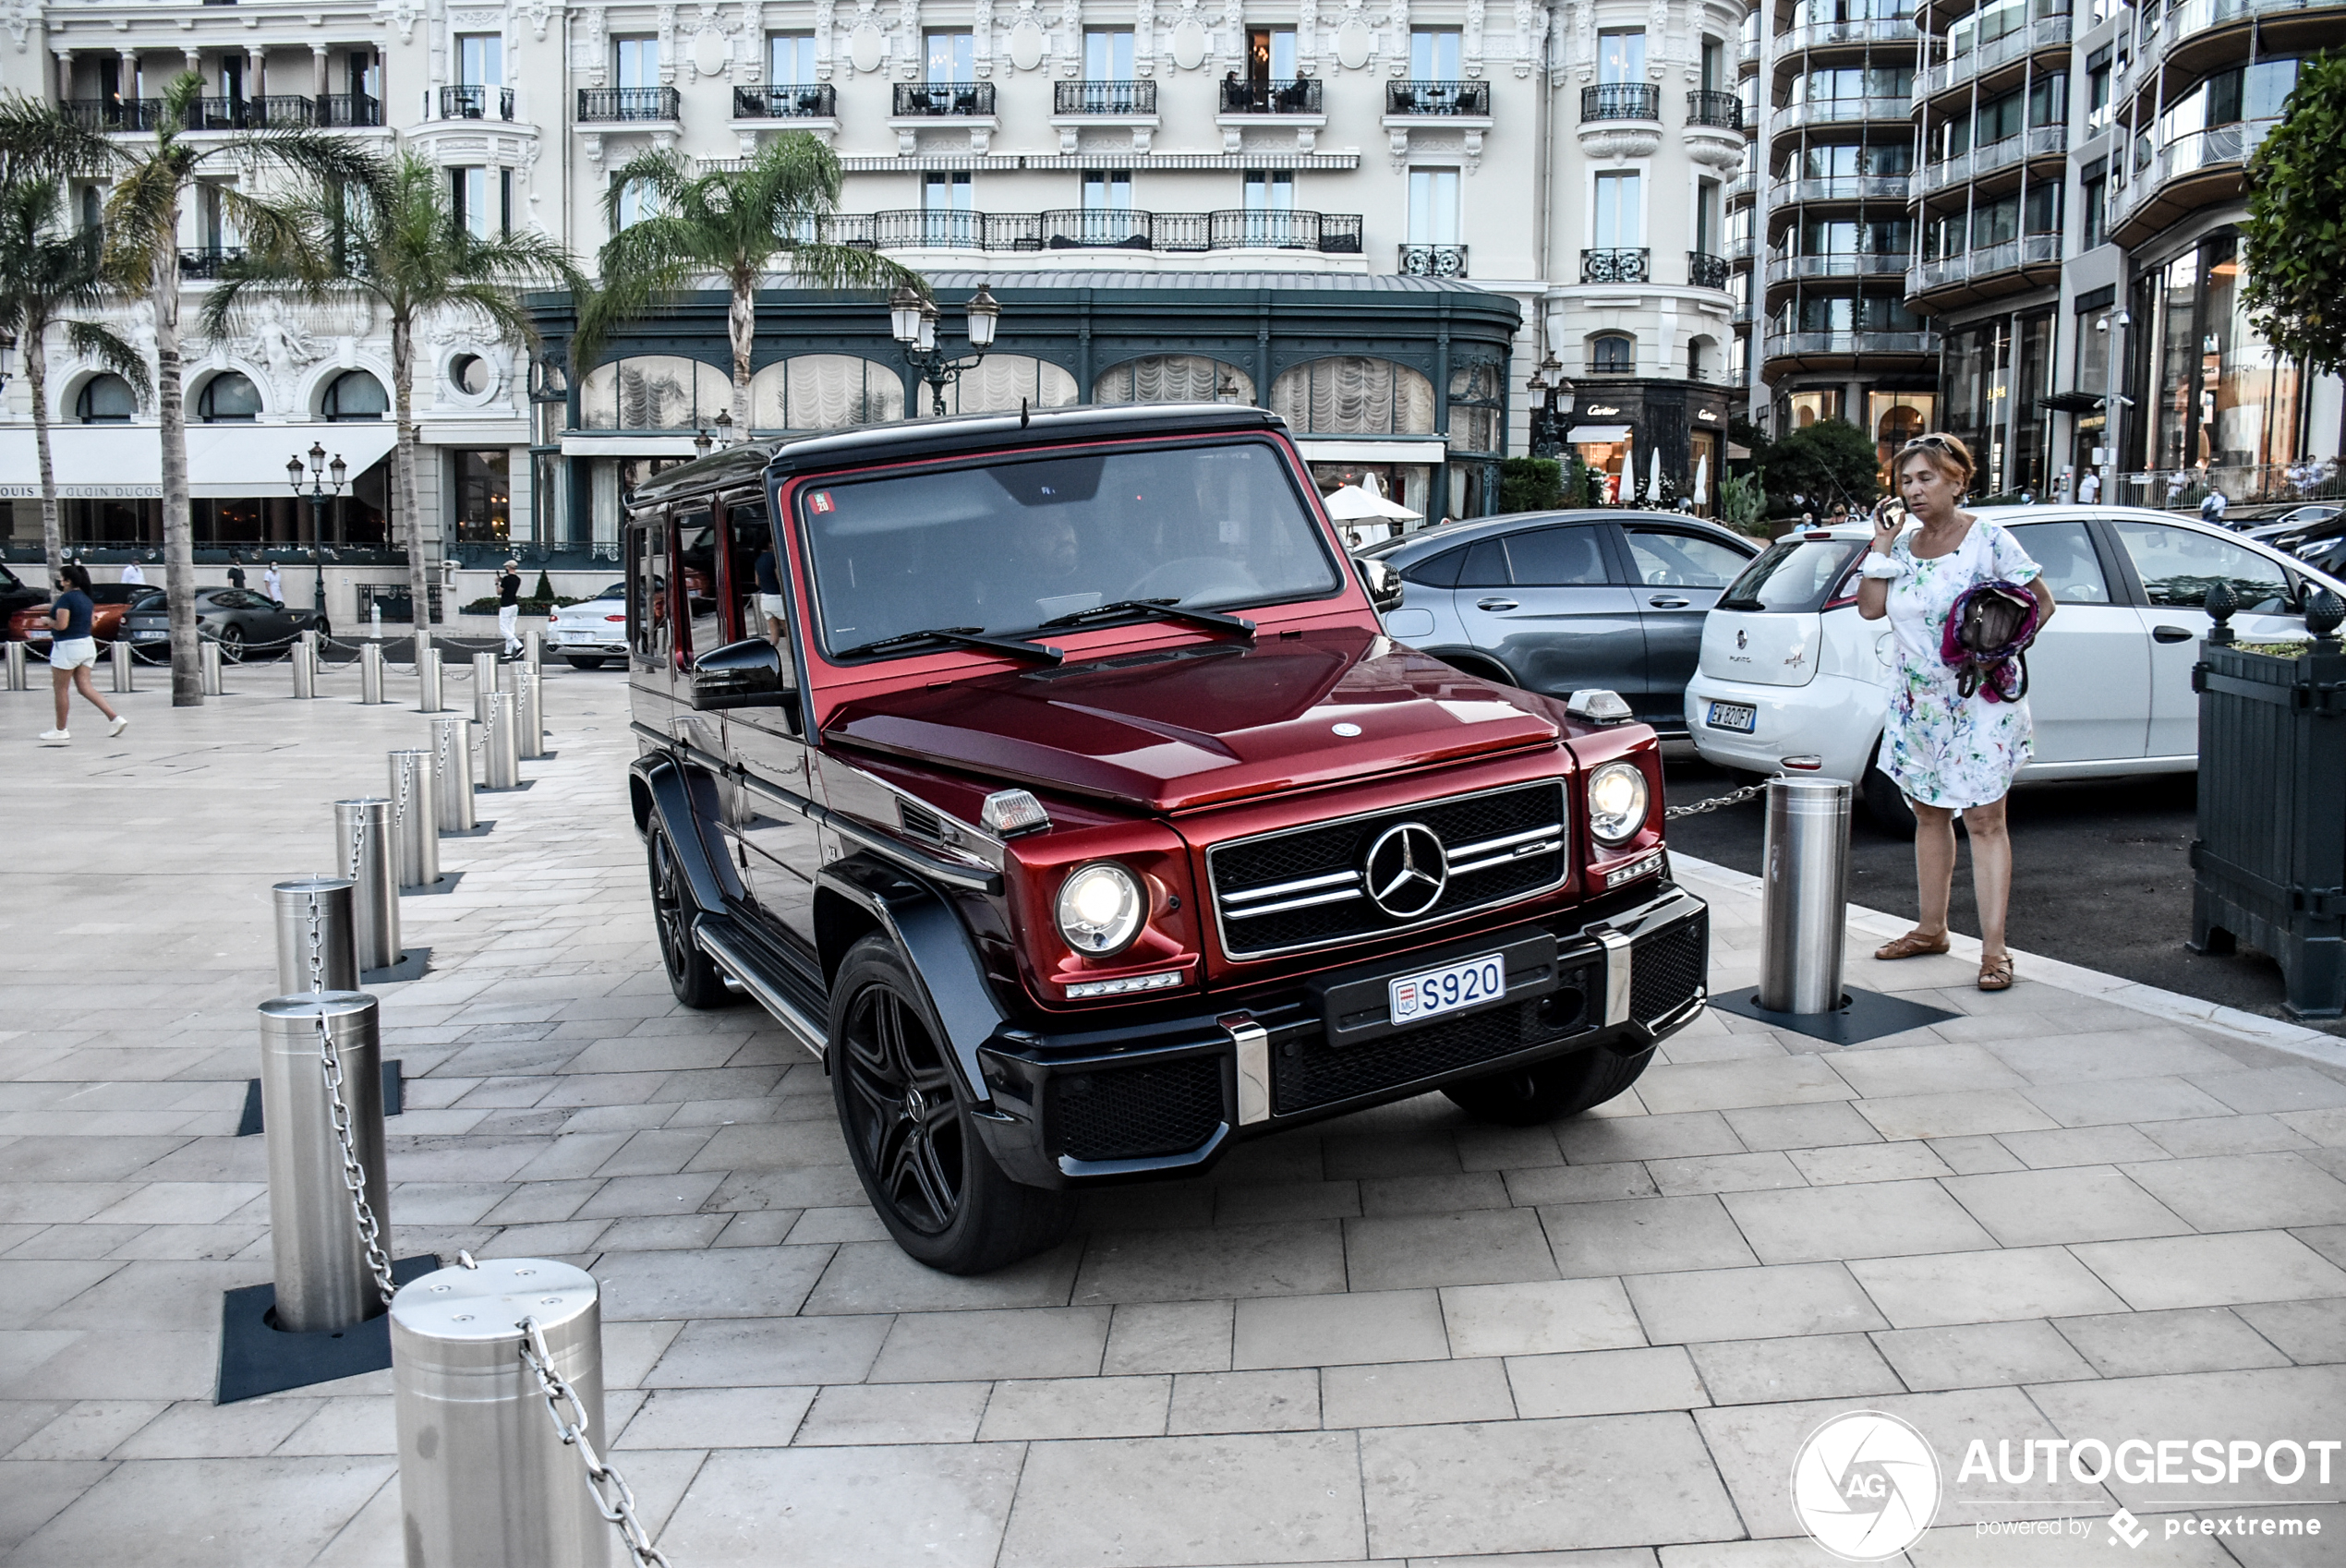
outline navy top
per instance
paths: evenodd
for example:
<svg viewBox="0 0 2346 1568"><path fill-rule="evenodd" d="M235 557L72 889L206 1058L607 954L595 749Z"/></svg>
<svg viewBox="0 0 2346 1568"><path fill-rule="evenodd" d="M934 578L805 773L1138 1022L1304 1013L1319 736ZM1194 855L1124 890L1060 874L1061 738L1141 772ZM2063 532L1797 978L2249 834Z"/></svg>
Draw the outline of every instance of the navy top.
<svg viewBox="0 0 2346 1568"><path fill-rule="evenodd" d="M782 590L779 579L775 556L772 549L761 552L756 559L755 569L757 591L762 594L780 596Z"/></svg>
<svg viewBox="0 0 2346 1568"><path fill-rule="evenodd" d="M54 633L57 641L89 638L91 634L93 606L90 597L79 589L67 589L53 602L52 609L65 611L68 617L66 628Z"/></svg>

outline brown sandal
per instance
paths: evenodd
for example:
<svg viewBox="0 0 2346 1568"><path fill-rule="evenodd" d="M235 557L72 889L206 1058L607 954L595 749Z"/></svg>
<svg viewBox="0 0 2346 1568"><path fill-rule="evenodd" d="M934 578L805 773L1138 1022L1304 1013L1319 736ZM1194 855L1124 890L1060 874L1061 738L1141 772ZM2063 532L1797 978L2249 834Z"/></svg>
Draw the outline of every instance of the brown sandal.
<svg viewBox="0 0 2346 1568"><path fill-rule="evenodd" d="M1977 983L1978 989L1984 992L1998 992L2010 989L2014 983L2014 967L2011 954L1983 956Z"/></svg>
<svg viewBox="0 0 2346 1568"><path fill-rule="evenodd" d="M1917 929L1886 944L1875 951L1874 958L1880 960L1897 960L1917 956L1946 954L1950 949L1949 940L1944 932L1935 937L1927 936Z"/></svg>

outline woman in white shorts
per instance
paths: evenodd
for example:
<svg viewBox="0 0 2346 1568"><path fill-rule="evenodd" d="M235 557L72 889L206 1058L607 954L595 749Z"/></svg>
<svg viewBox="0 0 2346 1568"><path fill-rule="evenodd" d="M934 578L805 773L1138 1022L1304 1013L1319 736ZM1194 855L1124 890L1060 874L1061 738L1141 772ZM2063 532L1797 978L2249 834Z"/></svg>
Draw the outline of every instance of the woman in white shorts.
<svg viewBox="0 0 2346 1568"><path fill-rule="evenodd" d="M91 673L98 653L91 629L93 605L88 591L91 584L87 569L79 562L67 562L55 579L59 593L52 607L52 639L50 654L56 721L55 728L40 736L44 743L62 744L70 741L67 726L71 691L76 688L111 721L110 736L121 735L128 720L115 713L95 689Z"/></svg>

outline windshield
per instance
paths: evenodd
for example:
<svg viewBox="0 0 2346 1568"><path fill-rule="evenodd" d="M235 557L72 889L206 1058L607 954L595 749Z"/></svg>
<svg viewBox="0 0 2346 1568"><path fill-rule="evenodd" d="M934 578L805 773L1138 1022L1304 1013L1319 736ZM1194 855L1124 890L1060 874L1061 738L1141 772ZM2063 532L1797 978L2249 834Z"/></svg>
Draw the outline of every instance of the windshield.
<svg viewBox="0 0 2346 1568"><path fill-rule="evenodd" d="M167 609L167 595L163 589L152 589L133 596L128 602L130 608L136 609Z"/></svg>
<svg viewBox="0 0 2346 1568"><path fill-rule="evenodd" d="M1015 636L1063 616L1134 599L1169 599L1188 608L1219 609L1328 596L1342 585L1336 561L1274 447L1252 443L1090 453L808 486L799 501L826 651L848 649L940 627Z"/></svg>
<svg viewBox="0 0 2346 1568"><path fill-rule="evenodd" d="M1723 596L1717 608L1742 611L1813 612L1820 609L1865 545L1858 540L1814 540L1788 537L1774 543L1742 572Z"/></svg>

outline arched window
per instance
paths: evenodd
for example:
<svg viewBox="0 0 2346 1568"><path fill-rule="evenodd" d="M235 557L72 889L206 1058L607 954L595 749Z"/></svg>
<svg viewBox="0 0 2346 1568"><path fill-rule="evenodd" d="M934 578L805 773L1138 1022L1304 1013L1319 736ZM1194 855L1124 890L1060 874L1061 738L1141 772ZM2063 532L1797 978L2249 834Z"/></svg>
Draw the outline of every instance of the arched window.
<svg viewBox="0 0 2346 1568"><path fill-rule="evenodd" d="M1718 344L1714 338L1705 335L1697 335L1688 341L1687 376L1689 380L1699 381L1714 380L1719 368Z"/></svg>
<svg viewBox="0 0 2346 1568"><path fill-rule="evenodd" d="M320 404L321 416L328 421L380 420L389 410L389 403L381 383L369 372L354 369L341 373L326 387Z"/></svg>
<svg viewBox="0 0 2346 1568"><path fill-rule="evenodd" d="M1022 402L1035 409L1072 406L1080 401L1080 391L1072 374L1058 365L1029 356L1014 355L991 355L944 392L947 414L1018 411ZM925 387L921 387L923 416L931 411Z"/></svg>
<svg viewBox="0 0 2346 1568"><path fill-rule="evenodd" d="M580 383L580 428L626 430L696 429L711 425L720 412L731 409L731 379L716 367L683 356L644 356L606 363L590 371Z"/></svg>
<svg viewBox="0 0 2346 1568"><path fill-rule="evenodd" d="M770 431L835 429L904 417L903 386L900 372L890 365L845 355L805 355L765 367L752 378L750 405L752 428Z"/></svg>
<svg viewBox="0 0 2346 1568"><path fill-rule="evenodd" d="M1227 402L1238 405L1252 405L1256 399L1252 378L1235 366L1206 356L1188 355L1149 355L1113 365L1095 380L1091 401L1100 404Z"/></svg>
<svg viewBox="0 0 2346 1568"><path fill-rule="evenodd" d="M1308 434L1427 435L1434 433L1434 399L1432 380L1418 371L1388 360L1360 356L1331 356L1293 367L1278 375L1273 385L1270 405L1296 432Z"/></svg>
<svg viewBox="0 0 2346 1568"><path fill-rule="evenodd" d="M137 400L128 383L121 376L103 372L85 382L76 399L75 416L82 424L128 423L137 414Z"/></svg>
<svg viewBox="0 0 2346 1568"><path fill-rule="evenodd" d="M205 423L252 422L261 410L261 400L256 385L241 373L231 370L219 373L205 382L199 395L197 409L199 419Z"/></svg>
<svg viewBox="0 0 2346 1568"><path fill-rule="evenodd" d="M1503 366L1493 361L1463 366L1453 370L1450 383L1448 445L1454 451L1493 452L1499 451L1504 417Z"/></svg>
<svg viewBox="0 0 2346 1568"><path fill-rule="evenodd" d="M1620 333L1602 333L1589 339L1589 369L1592 371L1626 373L1634 370L1636 356L1635 338Z"/></svg>

